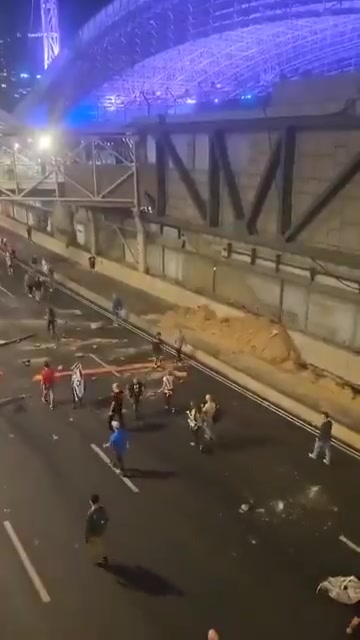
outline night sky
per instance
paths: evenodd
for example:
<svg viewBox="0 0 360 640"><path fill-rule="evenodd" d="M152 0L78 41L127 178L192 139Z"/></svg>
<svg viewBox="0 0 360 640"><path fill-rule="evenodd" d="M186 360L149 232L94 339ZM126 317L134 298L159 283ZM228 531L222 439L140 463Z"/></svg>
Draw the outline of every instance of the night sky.
<svg viewBox="0 0 360 640"><path fill-rule="evenodd" d="M108 4L109 0L58 0L63 40L68 41L78 28L93 15ZM28 31L30 28L30 21L32 0L0 0L0 35L6 35L16 31ZM34 9L35 23L38 23L40 0L34 0L35 10ZM34 24L32 30L39 29L39 24ZM16 11L13 10L16 4Z"/></svg>

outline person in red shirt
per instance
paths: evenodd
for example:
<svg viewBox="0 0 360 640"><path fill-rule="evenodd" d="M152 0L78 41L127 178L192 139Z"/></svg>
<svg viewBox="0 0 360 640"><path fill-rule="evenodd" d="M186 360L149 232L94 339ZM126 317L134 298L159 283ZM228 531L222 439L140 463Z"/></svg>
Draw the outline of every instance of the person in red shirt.
<svg viewBox="0 0 360 640"><path fill-rule="evenodd" d="M54 392L55 372L51 367L48 361L45 361L43 369L41 373L42 402L49 404L50 409L54 410Z"/></svg>

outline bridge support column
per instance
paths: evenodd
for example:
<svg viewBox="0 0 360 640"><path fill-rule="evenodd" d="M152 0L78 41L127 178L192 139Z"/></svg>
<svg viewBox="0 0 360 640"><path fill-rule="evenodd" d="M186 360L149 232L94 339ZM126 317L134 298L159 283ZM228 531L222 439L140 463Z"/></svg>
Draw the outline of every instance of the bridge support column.
<svg viewBox="0 0 360 640"><path fill-rule="evenodd" d="M133 212L137 235L137 240L138 270L143 273L147 273L146 246L146 236L145 229L140 216L140 200L139 187L136 146L138 141L134 140L133 145L133 158L134 164L133 168L134 190L134 203Z"/></svg>

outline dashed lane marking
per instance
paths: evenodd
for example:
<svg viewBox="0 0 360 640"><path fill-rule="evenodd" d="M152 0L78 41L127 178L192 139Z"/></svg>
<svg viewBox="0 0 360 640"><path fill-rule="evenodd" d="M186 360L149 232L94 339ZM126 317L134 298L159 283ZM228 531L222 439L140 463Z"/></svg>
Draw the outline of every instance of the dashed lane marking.
<svg viewBox="0 0 360 640"><path fill-rule="evenodd" d="M268 401L245 388L235 383L185 354L185 358L195 368L208 375L258 404L262 406L311 433L312 435L317 436L319 431L316 428ZM113 319L112 314L105 309L84 297L79 295L70 289L56 282L56 287L63 292L104 316ZM332 442L335 447L345 453L360 461L360 452L341 441L333 438ZM119 320L119 325L142 337L147 341L151 341L152 337L144 331L136 327L127 321ZM174 350L165 345L166 350L173 354Z"/></svg>
<svg viewBox="0 0 360 640"><path fill-rule="evenodd" d="M350 540L343 535L339 536L339 538L340 542L341 541L345 544L350 548L358 553L360 553L360 546L358 546Z"/></svg>
<svg viewBox="0 0 360 640"><path fill-rule="evenodd" d="M0 290L2 291L10 297L13 298L15 298L15 295L13 294L5 288L4 287L0 285Z"/></svg>
<svg viewBox="0 0 360 640"><path fill-rule="evenodd" d="M112 465L110 460L106 454L95 444L90 444L92 449L103 461L106 465L110 467L113 471L128 487L134 493L139 493L139 489L128 479L130 478L125 477L121 474L119 469L117 469Z"/></svg>
<svg viewBox="0 0 360 640"><path fill-rule="evenodd" d="M51 601L48 593L35 568L25 550L13 527L9 521L4 521L3 524L6 531L22 563L34 587L43 603L48 603Z"/></svg>
<svg viewBox="0 0 360 640"><path fill-rule="evenodd" d="M121 376L118 372L118 367L112 367L110 366L102 360L96 355L92 353L88 354L105 369L106 369L112 372L114 375L115 376L120 378Z"/></svg>

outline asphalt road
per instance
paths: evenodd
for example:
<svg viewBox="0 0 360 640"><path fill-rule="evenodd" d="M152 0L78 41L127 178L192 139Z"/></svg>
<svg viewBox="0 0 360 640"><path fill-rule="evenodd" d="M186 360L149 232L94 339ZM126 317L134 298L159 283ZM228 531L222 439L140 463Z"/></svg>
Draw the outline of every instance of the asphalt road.
<svg viewBox="0 0 360 640"><path fill-rule="evenodd" d="M216 627L224 640L257 640L261 638L334 640L343 637L345 626L352 614L351 609L314 594L318 582L329 575L357 574L360 555L338 539L341 534L360 547L359 496L359 459L335 449L331 468L307 458L314 441L310 433L192 366L177 369L176 414L166 416L157 390L160 386L159 373L151 369L149 345L142 337L116 326L89 306L58 290L51 299L58 312L62 339L56 345L45 335L44 306L24 296L22 271L10 278L0 257L0 339L7 340L33 334L32 338L0 348L1 398L25 395L25 400L9 400L0 409L0 538L1 560L0 583L1 640L94 640L98 638L136 640L172 640L206 638L208 628ZM119 478L90 445L100 448L108 435L106 420L109 391L114 380L126 384L135 371L147 384L143 421L135 422L128 407L126 418L132 436L127 462L132 471L129 485ZM191 399L200 400L211 392L223 407L223 418L217 426L218 444L215 454L207 457L191 447L184 413ZM78 358L88 373L86 403L82 409L72 410L68 376L60 377L56 389L56 409L52 413L41 402L38 382L33 381L46 357L65 373ZM84 541L84 527L90 493L98 491L111 516L107 542L111 563L107 571L92 566ZM8 533L15 532L50 602L43 602L44 592L35 588ZM252 504L248 512L240 513L241 504ZM91 323L104 321L102 328L91 328Z"/></svg>

